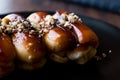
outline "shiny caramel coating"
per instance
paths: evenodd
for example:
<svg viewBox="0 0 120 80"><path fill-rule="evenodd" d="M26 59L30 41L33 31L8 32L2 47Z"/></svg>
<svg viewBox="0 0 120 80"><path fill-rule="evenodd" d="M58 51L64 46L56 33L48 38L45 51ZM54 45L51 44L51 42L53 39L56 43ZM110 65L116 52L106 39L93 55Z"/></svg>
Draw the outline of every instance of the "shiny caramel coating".
<svg viewBox="0 0 120 80"><path fill-rule="evenodd" d="M41 21L43 21L43 18L48 14L44 12L35 12L31 14L27 17L27 21L28 19L29 21L37 24L38 23Z"/></svg>
<svg viewBox="0 0 120 80"><path fill-rule="evenodd" d="M11 40L9 37L10 36L5 35L7 34L1 33L0 34L0 77L2 77L6 76L11 73L14 69L14 60L16 56L16 52Z"/></svg>
<svg viewBox="0 0 120 80"><path fill-rule="evenodd" d="M43 44L41 40L42 39L40 39L34 34L30 34L27 32L17 32L16 34L15 32L12 38L14 44L16 49L17 53L18 60L22 61L22 62L32 66L33 67L35 67L31 64L35 64L34 63L36 64L39 63L40 65L40 63L44 58L45 60L45 54L46 54L44 45Z"/></svg>
<svg viewBox="0 0 120 80"><path fill-rule="evenodd" d="M98 46L99 42L98 38L94 31L93 31L86 25L82 22L81 21L77 21L79 22L70 23L70 26L73 28L69 30L73 32L75 36L77 41L81 44L86 44L96 47ZM57 16L58 21L60 19L62 14L66 14L66 15L70 14L70 12L62 11L58 11L54 14L57 14L58 18ZM60 17L59 18L59 16L60 16Z"/></svg>
<svg viewBox="0 0 120 80"><path fill-rule="evenodd" d="M99 46L99 41L98 36L94 33L96 32L92 31L88 26L86 26L79 18L78 21L72 22L68 24L69 26L67 27L64 28L70 28L68 27L71 26L71 28L69 30L74 34L76 41L77 39L77 43L76 47L73 48L75 49L67 52L67 56L70 60L74 60L79 64L85 64L87 62L96 55L98 44ZM69 14L72 14L71 13L64 11L57 11L55 14L55 18L58 19L59 22L62 17L64 20L63 15L66 16L67 16L66 21L71 22L67 19L73 17L73 21L74 20L76 16L78 18L77 16L73 14L71 17L71 15L69 17Z"/></svg>
<svg viewBox="0 0 120 80"><path fill-rule="evenodd" d="M97 35L88 27L82 23L75 23L71 25L73 26L73 28L72 32L74 32L76 36L77 41L78 39L79 44L83 44L95 47L96 48L98 46L99 42Z"/></svg>
<svg viewBox="0 0 120 80"><path fill-rule="evenodd" d="M5 61L6 62L12 61L15 57L16 53L14 52L16 52L13 44L12 43L11 39L10 38L10 37L3 33L0 33L0 62L4 61L3 62Z"/></svg>
<svg viewBox="0 0 120 80"><path fill-rule="evenodd" d="M50 30L49 31L49 32L44 35L43 36L43 41L46 45L49 51L50 49L50 52L56 52L54 53L58 52L58 53L62 51L66 51L72 48L74 48L75 44L76 46L76 41L74 36L73 35L70 31L63 28L57 27L55 27Z"/></svg>

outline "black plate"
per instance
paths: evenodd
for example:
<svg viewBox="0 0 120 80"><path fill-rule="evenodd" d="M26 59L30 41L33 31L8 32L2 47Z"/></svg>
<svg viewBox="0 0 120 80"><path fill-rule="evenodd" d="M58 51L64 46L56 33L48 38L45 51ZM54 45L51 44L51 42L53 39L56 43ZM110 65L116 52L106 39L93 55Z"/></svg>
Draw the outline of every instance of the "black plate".
<svg viewBox="0 0 120 80"><path fill-rule="evenodd" d="M99 38L100 42L100 44L98 48L98 54L102 54L103 53L107 54L107 57L103 59L100 61L92 60L87 63L88 64L82 65L78 65L74 63L60 64L54 62L50 60L48 60L47 64L41 69L34 71L25 71L17 69L15 69L15 70L12 74L7 77L6 77L2 79L13 80L48 80L120 80L120 45L120 29L116 28L113 26L104 22L90 18L82 16L79 16L83 19L81 20L92 29L95 31ZM20 12L20 14L24 15L26 17L32 12ZM0 15L1 18L8 14L4 14L6 15ZM112 51L111 53L108 51Z"/></svg>

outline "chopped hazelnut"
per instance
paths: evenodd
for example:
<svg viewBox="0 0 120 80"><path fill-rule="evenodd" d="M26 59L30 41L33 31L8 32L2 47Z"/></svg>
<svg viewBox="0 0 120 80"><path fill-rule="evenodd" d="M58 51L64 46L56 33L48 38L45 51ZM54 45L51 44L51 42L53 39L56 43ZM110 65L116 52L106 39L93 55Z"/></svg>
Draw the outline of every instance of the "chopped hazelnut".
<svg viewBox="0 0 120 80"><path fill-rule="evenodd" d="M4 26L8 24L10 21L8 18L4 18L4 20L3 18L1 24Z"/></svg>
<svg viewBox="0 0 120 80"><path fill-rule="evenodd" d="M64 25L65 26L70 26L70 24L67 20Z"/></svg>

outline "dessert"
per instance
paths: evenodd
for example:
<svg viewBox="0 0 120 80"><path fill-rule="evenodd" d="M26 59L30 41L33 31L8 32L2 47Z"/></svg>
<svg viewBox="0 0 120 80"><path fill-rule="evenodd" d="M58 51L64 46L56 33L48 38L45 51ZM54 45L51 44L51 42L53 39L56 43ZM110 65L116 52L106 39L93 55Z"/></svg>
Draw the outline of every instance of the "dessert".
<svg viewBox="0 0 120 80"><path fill-rule="evenodd" d="M27 17L23 17L22 15L18 14L11 14L7 15L3 18L0 21L0 66L1 70L0 72L0 76L4 75L3 74L7 75L9 73L13 70L14 61L15 57L17 60L16 62L19 67L26 70L32 70L42 68L45 64L48 57L54 61L60 63L65 63L69 62L74 61L78 64L84 64L93 58L96 54L98 45L99 45L99 41L97 36L89 27L85 25L79 17L73 13L68 12L64 11L56 11L56 13L52 15L48 13L44 12L35 12L31 14ZM6 63L8 63L7 64L6 68L10 68L5 70L1 67L5 67Z"/></svg>
<svg viewBox="0 0 120 80"><path fill-rule="evenodd" d="M5 34L0 32L0 77L6 76L11 73L14 69L14 60L16 56L16 52L11 40L12 39L8 38L10 37Z"/></svg>
<svg viewBox="0 0 120 80"><path fill-rule="evenodd" d="M92 58L94 57L97 51L97 48L99 43L97 35L88 27L83 23L82 22L80 18L76 15L74 13L70 13L65 11L58 11L53 15L45 15L47 16L42 19L44 21L39 20L39 23L35 23L40 25L36 28L36 30L39 26L41 28L40 31L42 35L43 39L43 43L44 42L46 46L49 51L49 54L50 58L57 62L64 63L70 60L74 60L79 64L84 64ZM34 20L35 19L33 16L32 20L33 20L32 22L34 22ZM42 17L38 15L40 18ZM39 32L39 29L38 30ZM70 47L67 47L68 46Z"/></svg>
<svg viewBox="0 0 120 80"><path fill-rule="evenodd" d="M19 62L18 63L19 67L20 67L27 70L36 69L42 67L45 63L46 62L45 55L46 54L44 44L43 46L42 40L43 39L39 38L37 32L35 32L34 28L31 26L29 22L25 20L26 19L21 16L22 15L15 14L10 14L6 16L2 19L5 24L5 20L6 20L10 21L8 22L3 26L7 26L6 29L7 30L6 33L8 32L8 34L11 34L11 37L17 53L16 54L17 58ZM10 29L7 29L8 28Z"/></svg>

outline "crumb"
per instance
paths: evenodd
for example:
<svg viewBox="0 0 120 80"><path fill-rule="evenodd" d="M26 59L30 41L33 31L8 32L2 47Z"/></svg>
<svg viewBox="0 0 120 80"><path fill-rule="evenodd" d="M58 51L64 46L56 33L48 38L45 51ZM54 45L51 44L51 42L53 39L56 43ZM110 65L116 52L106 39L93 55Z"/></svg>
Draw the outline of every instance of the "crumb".
<svg viewBox="0 0 120 80"><path fill-rule="evenodd" d="M102 57L105 58L106 56L106 54L104 53L102 53Z"/></svg>
<svg viewBox="0 0 120 80"><path fill-rule="evenodd" d="M109 50L109 53L113 52L111 51L113 50Z"/></svg>

